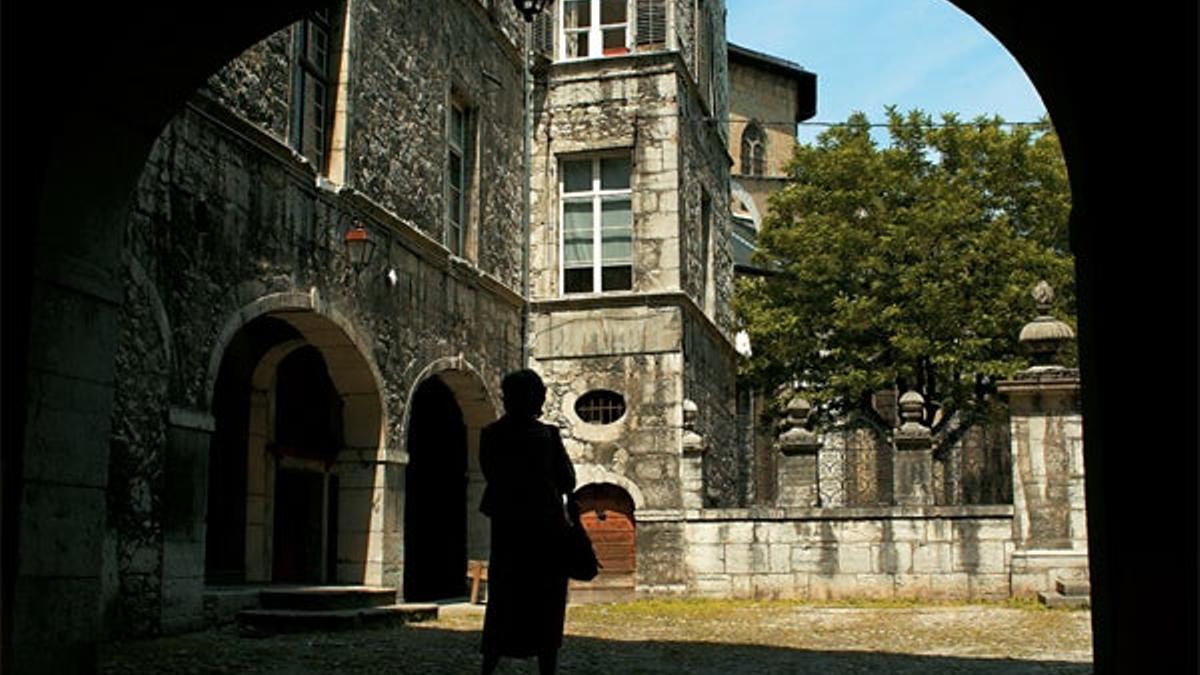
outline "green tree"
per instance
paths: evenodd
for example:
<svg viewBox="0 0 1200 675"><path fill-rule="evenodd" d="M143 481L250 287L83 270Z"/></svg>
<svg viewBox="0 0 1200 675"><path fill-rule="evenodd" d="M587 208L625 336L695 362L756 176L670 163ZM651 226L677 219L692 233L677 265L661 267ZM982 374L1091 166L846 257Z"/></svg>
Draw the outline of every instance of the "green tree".
<svg viewBox="0 0 1200 675"><path fill-rule="evenodd" d="M772 197L759 239L759 263L779 271L775 276L739 279L735 304L751 340L753 355L743 363L742 372L753 384L770 390L787 383L799 383L811 398L831 412L863 407L872 391L896 385L921 391L931 406L954 410L969 406L990 383L1028 365L1016 341L1021 328L1036 312L1030 292L1039 279L1046 279L1057 291L1056 315L1074 326L1073 260L1068 247L1069 186L1059 143L1047 120L1035 125L1005 125L998 116L962 122L949 113L937 125L921 110L903 114L888 108L890 144L881 148L871 139L869 121L860 112L820 135L815 145L798 147L789 169L793 179Z"/></svg>

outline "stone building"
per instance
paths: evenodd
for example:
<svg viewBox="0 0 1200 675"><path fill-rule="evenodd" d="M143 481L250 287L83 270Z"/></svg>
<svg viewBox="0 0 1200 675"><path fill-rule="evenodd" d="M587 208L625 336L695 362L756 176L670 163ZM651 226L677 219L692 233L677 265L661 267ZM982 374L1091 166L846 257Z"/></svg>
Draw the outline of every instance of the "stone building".
<svg viewBox="0 0 1200 675"><path fill-rule="evenodd" d="M537 70L531 224L530 340L532 364L548 383L547 417L564 429L564 437L585 487L585 508L599 504L597 528L632 532L603 545L601 555L635 563L607 564L599 582L608 597L663 588L684 588L681 508L737 504L741 498L740 465L733 424L735 355L732 344L732 259L728 202L729 166L723 1L589 1L555 3L545 19L544 59ZM683 454L684 405L695 405L695 430L708 438L708 452Z"/></svg>
<svg viewBox="0 0 1200 675"><path fill-rule="evenodd" d="M789 61L730 43L728 47L731 134L729 150L734 160L731 185L733 214L739 227L751 229L750 236L758 230L767 211L767 200L771 193L782 187L787 179L786 168L796 147L797 125L816 114L816 75Z"/></svg>
<svg viewBox="0 0 1200 675"><path fill-rule="evenodd" d="M274 583L386 586L410 601L463 595L465 562L487 557L487 522L476 510L482 485L476 458L478 429L499 415L498 382L503 373L521 366L524 349L550 386L546 417L563 426L588 512L609 567L600 584L610 595L685 587L682 508L739 504L742 466L734 439L728 136L723 3L718 0L560 2L534 26L541 58L536 61L528 289L523 288L522 19L508 3L483 0L403 1L338 3L272 35L230 62L193 97L157 139L136 189L125 238L126 289L117 358L102 578L104 625L116 635L193 629L244 598L228 589ZM366 262L351 259L351 241L369 248Z"/></svg>
<svg viewBox="0 0 1200 675"><path fill-rule="evenodd" d="M507 2L341 2L261 41L213 76L159 136L138 183L125 238L126 289L117 359L103 580L105 625L117 633L149 633L193 628L204 622L204 589L268 582L375 585L402 588L410 600L463 594L465 559L487 557L486 521L476 510L482 483L475 457L478 429L499 415L498 382L503 373L522 366L521 251L522 19ZM359 225L374 253L364 265L350 262L345 237Z"/></svg>
<svg viewBox="0 0 1200 675"><path fill-rule="evenodd" d="M384 586L408 601L464 596L466 561L488 557L487 521L479 513L478 430L501 413L497 384L504 373L529 363L549 386L544 418L561 426L605 572L574 597L604 599L661 593L793 597L869 592L996 595L1009 592L1007 558L955 559L958 524L974 537L967 546L1005 552L1012 505L938 510L938 503L832 510L819 503L819 443L772 445L771 476L737 438L734 324L730 303L735 262L729 187L745 131L731 133L727 64L746 63L784 81L780 113L765 98L744 109L764 118L805 116L808 74L746 50L726 51L722 0L562 0L536 22L530 172L523 166L523 21L509 3L485 0L341 2L259 42L211 77L158 136L133 195L123 251L125 279L111 420L102 569L101 625L114 636L193 629L254 598L238 590L279 583ZM528 241L522 207L529 179Z"/></svg>

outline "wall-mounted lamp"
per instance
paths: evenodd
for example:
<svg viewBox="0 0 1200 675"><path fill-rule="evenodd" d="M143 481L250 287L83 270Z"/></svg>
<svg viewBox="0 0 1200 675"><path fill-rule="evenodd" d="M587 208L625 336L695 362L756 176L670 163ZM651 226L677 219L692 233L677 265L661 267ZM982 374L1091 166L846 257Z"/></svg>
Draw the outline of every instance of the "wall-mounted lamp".
<svg viewBox="0 0 1200 675"><path fill-rule="evenodd" d="M356 223L354 228L347 231L344 239L349 260L352 267L359 274L369 263L377 243L369 237L367 232L360 223Z"/></svg>
<svg viewBox="0 0 1200 675"><path fill-rule="evenodd" d="M519 12L521 12L527 22L532 22L535 16L554 0L513 0L513 4Z"/></svg>

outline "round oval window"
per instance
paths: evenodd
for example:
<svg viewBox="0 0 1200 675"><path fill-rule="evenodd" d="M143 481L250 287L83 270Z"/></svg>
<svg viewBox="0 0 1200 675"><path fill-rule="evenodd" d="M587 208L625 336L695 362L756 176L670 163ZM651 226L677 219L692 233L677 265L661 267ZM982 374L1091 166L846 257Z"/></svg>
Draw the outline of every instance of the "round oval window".
<svg viewBox="0 0 1200 675"><path fill-rule="evenodd" d="M621 394L612 391L599 389L590 391L579 397L575 403L575 410L580 419L586 422L594 424L609 424L615 422L623 416L626 410L625 401Z"/></svg>

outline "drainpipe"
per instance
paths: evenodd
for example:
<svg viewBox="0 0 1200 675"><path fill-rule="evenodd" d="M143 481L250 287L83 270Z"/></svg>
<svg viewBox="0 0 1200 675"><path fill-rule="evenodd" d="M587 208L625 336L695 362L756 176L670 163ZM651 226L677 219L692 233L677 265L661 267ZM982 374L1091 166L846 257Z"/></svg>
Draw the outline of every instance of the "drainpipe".
<svg viewBox="0 0 1200 675"><path fill-rule="evenodd" d="M523 198L522 221L522 300L521 343L522 347L521 360L521 367L526 368L530 365L529 323L531 298L530 289L531 204L531 181L532 159L531 155L532 119L532 87L529 62L531 46L532 18L525 21L524 44L522 59L524 103L523 108Z"/></svg>

